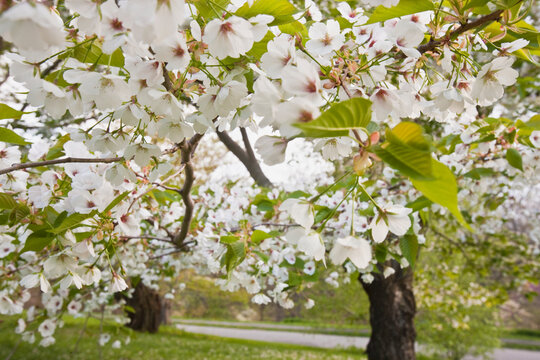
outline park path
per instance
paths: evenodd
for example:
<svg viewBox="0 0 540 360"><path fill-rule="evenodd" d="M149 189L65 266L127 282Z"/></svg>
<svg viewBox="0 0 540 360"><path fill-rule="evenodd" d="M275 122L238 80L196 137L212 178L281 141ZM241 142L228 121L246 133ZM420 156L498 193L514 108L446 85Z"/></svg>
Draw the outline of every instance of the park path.
<svg viewBox="0 0 540 360"><path fill-rule="evenodd" d="M176 327L187 332L232 338L254 340L277 343L282 343L324 348L346 348L350 347L363 348L367 346L368 341L367 337L309 333L305 333L298 331L288 331L257 329L256 328L246 329L222 326L223 322L219 322L218 326L212 326L218 324L198 325L190 324L183 322L176 324ZM540 360L540 352L512 349L496 349L493 355L493 360ZM468 357L467 360L477 360L473 357Z"/></svg>

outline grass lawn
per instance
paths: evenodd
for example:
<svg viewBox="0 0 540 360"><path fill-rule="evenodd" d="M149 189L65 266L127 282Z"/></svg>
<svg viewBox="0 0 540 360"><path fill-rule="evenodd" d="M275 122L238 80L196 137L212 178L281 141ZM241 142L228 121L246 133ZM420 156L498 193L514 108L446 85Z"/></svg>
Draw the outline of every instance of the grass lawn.
<svg viewBox="0 0 540 360"><path fill-rule="evenodd" d="M208 324L205 320L197 319L177 318L173 317L173 322L176 321L182 323L182 320L189 320L189 324L216 327L226 327L244 329L259 329L283 331L310 333L350 336L360 336L369 337L370 333L370 328L366 326L338 325L321 323L299 322L242 322L222 323L224 324L216 323ZM301 329L293 328L295 326L302 326L306 328ZM284 327L276 327L272 325L278 325ZM286 328L286 326L293 326L290 328ZM214 320L218 322L221 320Z"/></svg>
<svg viewBox="0 0 540 360"><path fill-rule="evenodd" d="M12 358L23 360L35 359L46 360L91 360L108 359L131 360L149 359L153 360L198 359L233 359L237 360L248 359L334 359L367 359L359 350L329 350L290 345L272 344L254 341L229 339L185 333L172 327L162 327L158 334L135 333L121 326L110 323L103 325L103 331L112 335L111 340L103 347L98 346L98 341L100 325L98 320L90 319L82 337L75 351L73 351L83 329L84 319L75 319L67 318L64 327L56 331L56 343L46 348L35 345L20 342ZM17 344L20 337L13 332L15 321L5 317L0 319L0 358L5 359ZM124 345L119 349L112 348L111 343L117 339L123 342L128 336L132 339L128 345Z"/></svg>

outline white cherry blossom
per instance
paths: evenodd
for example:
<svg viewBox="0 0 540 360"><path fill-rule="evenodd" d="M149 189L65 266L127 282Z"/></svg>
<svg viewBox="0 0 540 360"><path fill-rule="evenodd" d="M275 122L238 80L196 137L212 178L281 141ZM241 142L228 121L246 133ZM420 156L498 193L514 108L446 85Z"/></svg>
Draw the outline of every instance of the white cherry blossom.
<svg viewBox="0 0 540 360"><path fill-rule="evenodd" d="M471 90L471 97L476 100L480 105L484 106L489 105L502 97L504 91L503 86L509 86L515 83L519 74L516 70L511 68L514 61L511 57L501 57L493 60L491 63L484 65L478 74Z"/></svg>
<svg viewBox="0 0 540 360"><path fill-rule="evenodd" d="M372 253L371 246L367 240L353 236L348 236L343 238L338 239L330 253L330 258L334 264L339 265L343 264L348 257L357 268L361 269L365 268L369 265L372 258Z"/></svg>
<svg viewBox="0 0 540 360"><path fill-rule="evenodd" d="M252 25L246 20L236 16L232 16L224 20L218 19L212 20L206 25L202 39L208 45L209 51L212 55L219 59L223 59L227 57L231 57L235 58L245 54L252 48L254 41L254 36L252 30Z"/></svg>
<svg viewBox="0 0 540 360"><path fill-rule="evenodd" d="M389 231L398 236L401 236L405 234L412 225L409 215L412 211L412 209L403 207L396 205L382 206L383 212L379 213L373 219L370 225L370 227L373 239L376 243L380 243L385 240Z"/></svg>
<svg viewBox="0 0 540 360"><path fill-rule="evenodd" d="M314 23L309 29L309 35L310 39L306 43L306 49L310 52L317 55L326 55L332 52L340 49L343 45L345 38L342 33L341 35L339 23L335 20L329 20L326 24L322 23Z"/></svg>

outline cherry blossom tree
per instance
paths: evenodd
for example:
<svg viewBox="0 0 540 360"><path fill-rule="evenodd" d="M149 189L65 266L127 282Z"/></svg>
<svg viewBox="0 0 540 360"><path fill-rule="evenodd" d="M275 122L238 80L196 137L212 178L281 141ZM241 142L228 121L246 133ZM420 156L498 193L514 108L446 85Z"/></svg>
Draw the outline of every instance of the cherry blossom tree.
<svg viewBox="0 0 540 360"><path fill-rule="evenodd" d="M162 302L155 293L159 284L172 283L179 271L188 268L222 277L217 284L229 290L245 288L259 305L273 301L288 309L295 305L289 294L318 279L324 268L335 266L343 273L356 273L369 297L372 334L367 350L369 359L414 359L415 330L413 321L416 309L412 280L415 261L428 233L445 222L437 241L460 242L504 229L499 205L538 179L540 119L532 108L502 117L492 107L503 98L505 88L519 83L522 69L537 65L538 35L530 14L535 2L512 0L490 1L373 0L340 2L237 0L60 0L56 1L1 1L2 62L8 65L10 94L0 106L1 261L0 314L22 314L16 331L27 341L49 346L63 314L81 315L127 308L133 327L155 332ZM43 308L22 309L36 286L42 293ZM222 154L221 144L244 166L240 168Z"/></svg>

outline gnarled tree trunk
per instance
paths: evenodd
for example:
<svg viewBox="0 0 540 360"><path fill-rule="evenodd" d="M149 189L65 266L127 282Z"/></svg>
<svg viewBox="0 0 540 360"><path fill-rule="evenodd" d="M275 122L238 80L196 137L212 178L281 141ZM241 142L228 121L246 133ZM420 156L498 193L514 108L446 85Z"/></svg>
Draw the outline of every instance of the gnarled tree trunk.
<svg viewBox="0 0 540 360"><path fill-rule="evenodd" d="M153 333L157 332L161 323L167 321L163 321L165 310L164 301L158 292L144 285L142 281L139 281L136 286L134 292L130 298L125 298L127 305L131 307L133 311L128 311L128 317L131 319L127 326L135 330L140 331Z"/></svg>
<svg viewBox="0 0 540 360"><path fill-rule="evenodd" d="M413 271L409 268L402 270L397 261L393 260L385 265L395 268L395 273L387 278L379 273L373 273L375 280L369 284L360 281L369 298L370 304L370 312L371 336L367 348L368 360L415 360L415 344L416 334L414 326L414 318L416 311L416 305L412 286L413 278Z"/></svg>

